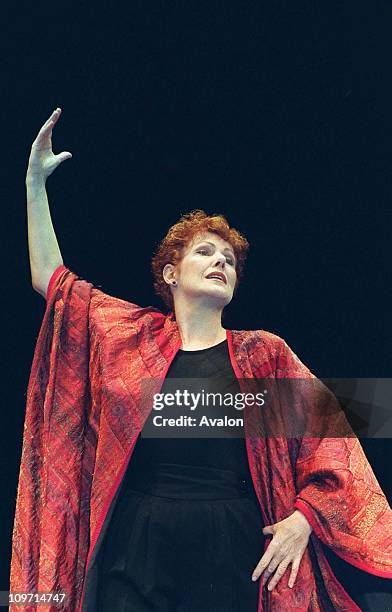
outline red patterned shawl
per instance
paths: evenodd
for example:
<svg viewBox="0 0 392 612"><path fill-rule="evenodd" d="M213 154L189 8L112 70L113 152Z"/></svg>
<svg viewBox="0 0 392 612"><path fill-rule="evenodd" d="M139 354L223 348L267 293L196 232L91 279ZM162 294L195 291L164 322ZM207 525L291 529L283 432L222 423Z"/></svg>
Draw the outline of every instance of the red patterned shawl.
<svg viewBox="0 0 392 612"><path fill-rule="evenodd" d="M68 592L68 603L60 609L72 612L82 609L85 585L94 548L111 504L121 482L138 436L148 415L142 400L141 380L151 379L163 381L181 342L173 312L166 316L152 306L144 308L104 293L61 265L51 278L46 309L35 350L28 388L22 452L12 546L10 591ZM313 528L293 590L288 587L288 570L272 593L260 587L258 612L294 609L300 611L359 610L335 577L322 550L321 542L349 563L378 576L392 578L392 512L356 437L303 438L295 445L283 437L253 435L261 412L245 411L244 418L249 465L265 525L271 525L291 515L296 508L305 514ZM279 336L262 330L250 331L226 331L230 356L237 379L266 378L290 378L317 379ZM36 608L32 605L11 606L10 610L30 612ZM54 605L43 605L42 612L59 610Z"/></svg>

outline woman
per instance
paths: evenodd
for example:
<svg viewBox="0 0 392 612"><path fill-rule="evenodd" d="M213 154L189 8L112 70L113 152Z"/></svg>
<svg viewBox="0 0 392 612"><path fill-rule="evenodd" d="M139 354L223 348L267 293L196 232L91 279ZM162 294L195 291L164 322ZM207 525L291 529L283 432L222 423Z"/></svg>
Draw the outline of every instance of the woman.
<svg viewBox="0 0 392 612"><path fill-rule="evenodd" d="M242 273L249 243L219 215L208 217L202 210L187 214L169 230L153 258L154 287L171 310L168 315L109 296L78 277L64 265L51 223L45 188L46 179L71 153L52 154L51 132L61 113L58 108L43 126L32 146L27 176L29 247L33 287L47 298L47 306L34 357L28 392L24 441L13 540L11 590L65 591L68 596L63 609L94 610L225 610L359 610L331 572L320 541L351 564L377 576L392 577L391 558L386 546L391 530L391 511L356 438L326 436L290 439L260 435L261 427L277 418L279 427L288 416L281 401L263 412L252 404L243 408L243 437L231 436L228 428L222 437L201 438L201 431L189 438L157 436L151 401L172 391L185 392L195 378L207 384L219 375L216 389L236 395L238 391L251 391L254 379L308 379L310 386L290 396L290 412L314 405L325 392L308 369L280 337L265 331L227 331L221 326L222 311L232 299ZM366 541L360 514L365 500L370 505L366 518ZM141 437L142 432L153 432L156 437ZM340 465L330 465L335 452Z"/></svg>

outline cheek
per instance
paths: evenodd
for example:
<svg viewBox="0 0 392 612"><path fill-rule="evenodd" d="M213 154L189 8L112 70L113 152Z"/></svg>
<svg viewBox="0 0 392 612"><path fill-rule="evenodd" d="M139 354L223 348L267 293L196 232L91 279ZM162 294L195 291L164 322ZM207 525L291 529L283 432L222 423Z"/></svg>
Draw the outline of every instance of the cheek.
<svg viewBox="0 0 392 612"><path fill-rule="evenodd" d="M183 272L183 279L186 284L193 284L202 280L203 274L203 270L199 264L195 262L189 262L186 268Z"/></svg>
<svg viewBox="0 0 392 612"><path fill-rule="evenodd" d="M234 288L237 280L237 276L235 271L234 271L231 276L231 283Z"/></svg>

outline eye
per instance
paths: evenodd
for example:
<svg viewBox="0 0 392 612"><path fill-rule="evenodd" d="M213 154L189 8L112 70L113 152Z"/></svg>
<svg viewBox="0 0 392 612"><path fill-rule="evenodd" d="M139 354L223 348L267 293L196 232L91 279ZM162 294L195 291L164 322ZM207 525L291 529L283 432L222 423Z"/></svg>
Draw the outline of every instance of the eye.
<svg viewBox="0 0 392 612"><path fill-rule="evenodd" d="M234 261L232 257L227 257L226 260L229 265L234 266ZM199 249L195 252L199 253L204 254L202 253L208 254L208 250L206 249Z"/></svg>

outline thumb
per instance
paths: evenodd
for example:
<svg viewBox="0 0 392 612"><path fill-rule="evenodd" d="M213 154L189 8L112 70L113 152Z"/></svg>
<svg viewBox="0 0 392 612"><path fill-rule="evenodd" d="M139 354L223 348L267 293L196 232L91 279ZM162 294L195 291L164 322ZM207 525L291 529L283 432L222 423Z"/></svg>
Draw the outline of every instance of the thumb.
<svg viewBox="0 0 392 612"><path fill-rule="evenodd" d="M66 151L61 153L56 156L56 159L58 163L59 164L64 161L73 157L71 153Z"/></svg>
<svg viewBox="0 0 392 612"><path fill-rule="evenodd" d="M264 535L268 535L269 534L274 535L275 529L275 524L269 526L265 526L262 530L262 531Z"/></svg>

